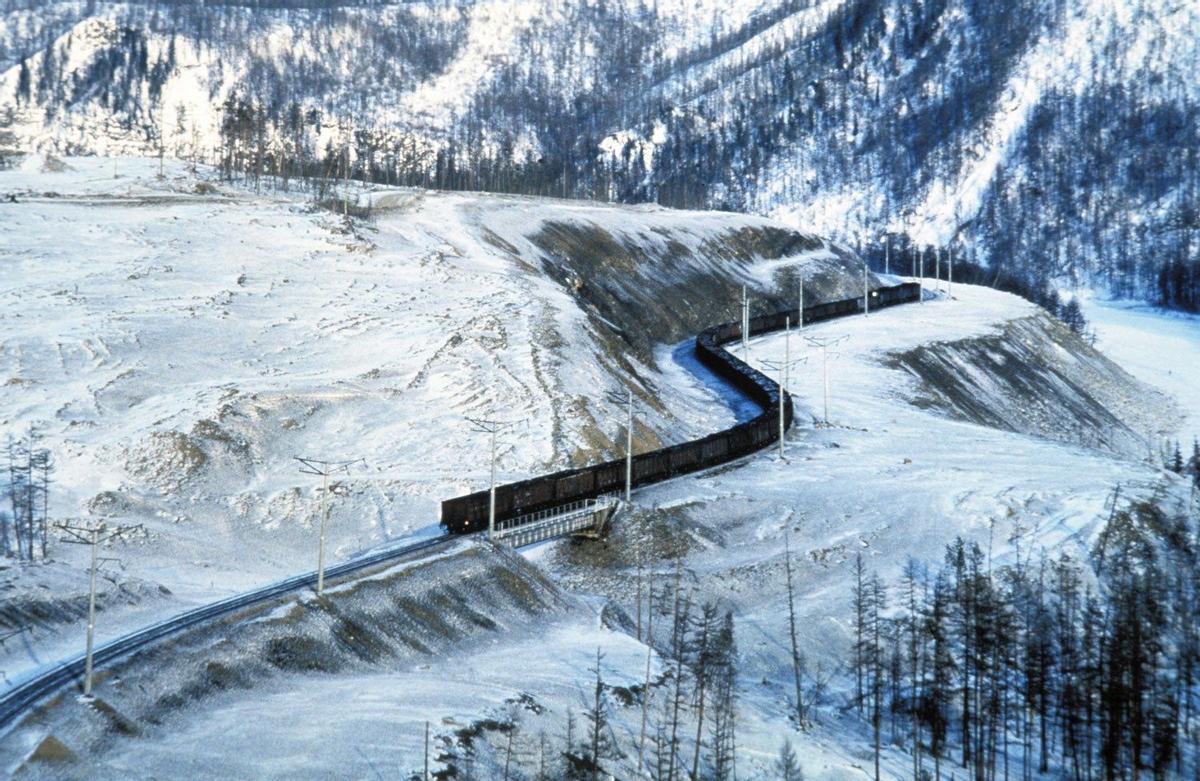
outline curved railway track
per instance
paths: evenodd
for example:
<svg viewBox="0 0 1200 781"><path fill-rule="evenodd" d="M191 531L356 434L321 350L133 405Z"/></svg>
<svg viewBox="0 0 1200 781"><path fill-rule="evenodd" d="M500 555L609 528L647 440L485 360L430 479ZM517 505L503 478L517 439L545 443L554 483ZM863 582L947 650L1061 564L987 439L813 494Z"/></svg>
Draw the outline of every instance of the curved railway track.
<svg viewBox="0 0 1200 781"><path fill-rule="evenodd" d="M318 574L314 571L293 576L270 585L194 609L97 646L94 651L94 667L99 668L154 643L210 621L222 618L316 584ZM20 683L0 696L0 730L12 726L23 711L83 676L85 657L81 654L42 670L29 680ZM451 534L370 553L327 568L324 574L327 580L341 578L416 553L437 547L453 540Z"/></svg>
<svg viewBox="0 0 1200 781"><path fill-rule="evenodd" d="M702 438L638 455L633 458L633 487L644 486L733 461L777 443L779 404L784 404L785 430L793 424L793 406L790 394L781 393L774 382L726 350L723 345L741 338L741 323L726 323L708 328L696 337L694 350L699 361L761 407L761 413L750 420ZM497 520L503 520L614 491L624 486L624 458L582 468L563 471L497 487ZM100 645L94 651L94 667L102 667L163 639L316 584L316 571L300 574L264 587L197 608ZM374 552L325 568L326 579L342 578L415 553L441 546L459 535L486 529L488 494L487 490L442 502L442 523L449 533L435 538ZM8 730L25 710L82 677L85 661L82 654L42 670L0 695L0 730ZM861 312L863 299L859 297L805 307L803 317L805 324ZM922 294L918 283L876 288L872 293L871 309L916 301ZM782 330L793 309L751 318L749 336Z"/></svg>
<svg viewBox="0 0 1200 781"><path fill-rule="evenodd" d="M778 423L779 409L783 404L786 431L793 423L793 407L790 395L784 392L782 398L775 382L725 349L724 345L742 338L742 323L728 322L705 329L695 338L694 349L698 361L759 406L761 412L752 419L707 436L634 456L632 460L632 487L641 487L734 461L779 441ZM625 458L584 467L566 470L500 486L495 489L496 518L497 522L622 490L625 484ZM451 533L470 533L487 528L490 492L485 490L442 502L441 522ZM813 323L862 312L862 296L817 304L803 309L804 324ZM919 300L922 291L919 282L875 288L871 293L871 310ZM756 336L784 329L797 310L789 309L750 318L748 336Z"/></svg>

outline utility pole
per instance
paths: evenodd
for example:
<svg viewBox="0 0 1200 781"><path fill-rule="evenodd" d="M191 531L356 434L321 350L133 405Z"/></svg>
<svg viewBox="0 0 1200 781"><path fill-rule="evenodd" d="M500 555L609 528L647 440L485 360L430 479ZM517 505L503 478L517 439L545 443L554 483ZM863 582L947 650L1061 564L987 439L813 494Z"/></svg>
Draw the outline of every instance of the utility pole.
<svg viewBox="0 0 1200 781"><path fill-rule="evenodd" d="M86 636L84 698L91 700L93 687L93 661L96 591L96 579L98 559L98 546L106 542L118 540L142 528L141 524L109 527L103 520L95 523L85 524L59 523L54 525L67 536L60 541L71 544L85 544L90 546L89 602Z"/></svg>
<svg viewBox="0 0 1200 781"><path fill-rule="evenodd" d="M610 402L626 405L627 411L625 461L625 500L627 504L631 501L632 467L633 445L633 407L634 395L631 388L627 388L621 393L609 393L607 397Z"/></svg>
<svg viewBox="0 0 1200 781"><path fill-rule="evenodd" d="M823 390L824 402L824 424L829 425L829 408L830 384L828 366L830 356L829 348L846 340L846 336L835 337L831 336L810 336L805 338L810 345L821 349L822 359ZM832 357L838 357L835 352Z"/></svg>
<svg viewBox="0 0 1200 781"><path fill-rule="evenodd" d="M952 297L953 271L953 245L951 244L948 250L948 280L947 293L948 297Z"/></svg>
<svg viewBox="0 0 1200 781"><path fill-rule="evenodd" d="M885 274L890 274L890 236L885 234Z"/></svg>
<svg viewBox="0 0 1200 781"><path fill-rule="evenodd" d="M939 293L941 289L940 282L940 245L935 248L935 290Z"/></svg>
<svg viewBox="0 0 1200 781"><path fill-rule="evenodd" d="M344 172L343 212L345 218L348 214L348 202L349 192L350 170L350 155L348 141L344 146L345 163Z"/></svg>
<svg viewBox="0 0 1200 781"><path fill-rule="evenodd" d="M779 400L778 408L779 444L780 458L785 459L785 406L784 401L785 393L790 381L790 365L806 362L807 358L799 358L793 361L790 357L790 318L785 318L785 356L783 362L763 360L764 365L778 372L777 381Z"/></svg>
<svg viewBox="0 0 1200 781"><path fill-rule="evenodd" d="M798 314L797 323L798 321L798 330L802 332L804 327L804 272L802 267L798 267L799 279Z"/></svg>
<svg viewBox="0 0 1200 781"><path fill-rule="evenodd" d="M749 305L747 292L747 288L744 284L742 287L742 329L741 327L742 343L743 359L745 359L748 351L749 327Z"/></svg>
<svg viewBox="0 0 1200 781"><path fill-rule="evenodd" d="M923 246L920 250L919 257L920 266L918 279L920 287L919 303L923 304L924 298L923 294L924 292L923 282L924 270L924 255L925 251Z"/></svg>
<svg viewBox="0 0 1200 781"><path fill-rule="evenodd" d="M489 499L488 542L493 540L495 531L496 479L496 433L512 423L481 419L467 418L474 426L474 432L490 434L490 478Z"/></svg>
<svg viewBox="0 0 1200 781"><path fill-rule="evenodd" d="M863 260L863 266L864 316L869 316L869 298L870 294L869 285L869 268L866 260Z"/></svg>
<svg viewBox="0 0 1200 781"><path fill-rule="evenodd" d="M356 463L362 459L356 459L348 461L330 461L298 456L294 458L301 464L299 469L302 474L322 476L322 498L321 502L318 559L318 566L317 570L318 578L316 592L318 596L323 596L325 560L325 549L328 519L330 511L329 496L331 488L329 478L334 474L349 474L349 466Z"/></svg>

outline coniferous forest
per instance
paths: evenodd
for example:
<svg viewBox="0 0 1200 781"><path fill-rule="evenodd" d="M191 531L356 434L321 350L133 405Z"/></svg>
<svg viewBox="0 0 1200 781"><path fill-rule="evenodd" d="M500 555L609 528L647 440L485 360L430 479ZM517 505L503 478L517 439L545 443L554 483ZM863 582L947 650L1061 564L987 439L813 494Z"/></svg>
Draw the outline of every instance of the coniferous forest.
<svg viewBox="0 0 1200 781"><path fill-rule="evenodd" d="M0 105L0 124L71 127L100 113L123 148L203 161L264 186L296 186L301 179L342 180L774 213L878 256L885 236L949 252L1030 290L1080 283L1194 312L1200 301L1200 228L1196 204L1200 164L1200 107L1194 75L1200 67L1194 37L1173 27L1179 9L1152 0L1133 3L1128 18L1087 3L965 0L853 0L831 8L806 0L768 2L726 24L721 13L695 20L641 1L547 2L515 27L507 51L488 56L487 67L455 78L455 60L473 45L472 30L492 22L486 3L442 0L417 5L357 0L191 3L156 0L113 5L93 1L52 3L38 10L38 25L13 24L0 44L0 65L9 72ZM177 87L180 72L198 61L211 70L203 86L220 107L213 116L196 117ZM62 152L108 146L70 129L55 136ZM8 20L28 20L29 0L3 0L0 10ZM434 85L440 98L417 109L404 96ZM82 42L80 22L103 18L107 26ZM703 24L704 35L681 35L688 23Z"/></svg>
<svg viewBox="0 0 1200 781"><path fill-rule="evenodd" d="M971 779L1054 777L1075 779L1192 778L1200 769L1196 747L1200 739L1200 580L1196 561L1200 528L1187 510L1170 510L1159 501L1125 502L1117 488L1110 501L1111 513L1085 561L1017 542L1016 560L994 563L989 551L960 539L947 546L943 562L910 562L898 582L886 583L858 562L851 601L854 631L855 708L872 727L875 746L897 744L912 750L913 777L963 775Z"/></svg>

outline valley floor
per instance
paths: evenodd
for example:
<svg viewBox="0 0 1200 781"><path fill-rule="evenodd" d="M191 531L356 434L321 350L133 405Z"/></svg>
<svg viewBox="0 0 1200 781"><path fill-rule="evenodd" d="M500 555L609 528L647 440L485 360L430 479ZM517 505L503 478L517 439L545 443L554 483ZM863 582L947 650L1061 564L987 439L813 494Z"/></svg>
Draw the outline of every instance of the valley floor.
<svg viewBox="0 0 1200 781"><path fill-rule="evenodd" d="M1200 436L1200 316L1168 311L1137 302L1108 300L1097 297L1083 297L1084 314L1097 335L1097 347L1110 356L1139 379L1169 394L1177 400L1186 417L1172 437L1180 440L1186 454L1193 439Z"/></svg>

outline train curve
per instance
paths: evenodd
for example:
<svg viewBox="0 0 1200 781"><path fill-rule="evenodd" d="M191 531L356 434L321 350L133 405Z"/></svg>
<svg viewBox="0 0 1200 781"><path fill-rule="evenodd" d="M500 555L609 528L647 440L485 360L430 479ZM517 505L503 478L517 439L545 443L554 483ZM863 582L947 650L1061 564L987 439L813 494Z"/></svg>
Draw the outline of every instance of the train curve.
<svg viewBox="0 0 1200 781"><path fill-rule="evenodd" d="M699 361L762 408L760 414L747 421L699 439L636 455L633 460L633 488L644 486L732 461L777 443L779 403L784 403L785 429L793 424L793 403L786 391L781 401L777 384L726 350L723 346L741 337L741 323L731 322L710 327L695 337L694 350ZM624 486L624 458L582 468L567 470L497 487L497 519L501 520L618 490ZM315 584L318 576L314 570L192 610L97 646L94 652L94 665L99 668L173 635ZM486 529L488 491L482 491L442 502L442 523L448 534L375 552L326 568L326 578L338 579L450 542L455 536ZM26 709L82 677L85 660L81 654L44 669L0 695L0 730L8 730ZM806 324L862 312L862 296L805 307L803 315ZM871 290L871 308L880 308L918 300L922 290L917 282ZM749 336L782 330L794 309L751 318Z"/></svg>
<svg viewBox="0 0 1200 781"><path fill-rule="evenodd" d="M793 423L793 404L789 393L780 399L776 383L726 350L723 346L742 337L742 323L728 322L708 328L695 337L694 351L698 361L762 408L760 414L745 422L700 438L633 456L632 487L636 488L728 463L777 443L779 436L778 425L779 403L784 404L785 430ZM625 458L584 467L565 470L495 487L497 522L624 489ZM450 534L474 533L488 528L489 490L485 490L443 501L441 508L441 523ZM860 296L805 307L802 319L807 324L862 312L864 299ZM875 309L916 301L922 296L920 283L908 283L872 289L870 307ZM790 309L750 318L749 336L782 330L796 310Z"/></svg>

